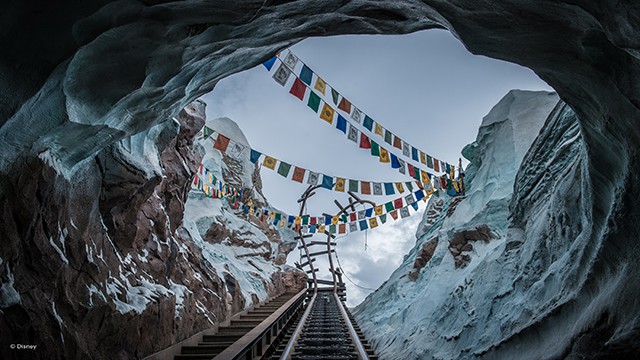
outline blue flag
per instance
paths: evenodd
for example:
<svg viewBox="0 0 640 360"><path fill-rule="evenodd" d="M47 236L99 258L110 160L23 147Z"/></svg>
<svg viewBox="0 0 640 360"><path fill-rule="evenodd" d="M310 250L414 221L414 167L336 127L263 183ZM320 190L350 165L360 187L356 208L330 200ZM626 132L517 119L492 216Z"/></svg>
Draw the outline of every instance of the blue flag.
<svg viewBox="0 0 640 360"><path fill-rule="evenodd" d="M286 222L290 223L293 223L294 221L294 216L290 215L288 217L288 221Z"/></svg>
<svg viewBox="0 0 640 360"><path fill-rule="evenodd" d="M365 217L369 218L370 217L372 216L373 212L373 208L369 208L365 210Z"/></svg>
<svg viewBox="0 0 640 360"><path fill-rule="evenodd" d="M329 176L325 175L323 175L322 183L322 187L331 190L333 187L333 178Z"/></svg>
<svg viewBox="0 0 640 360"><path fill-rule="evenodd" d="M336 124L337 129L342 131L342 132L346 134L347 124L346 119L340 115L338 115L337 126Z"/></svg>
<svg viewBox="0 0 640 360"><path fill-rule="evenodd" d="M264 62L263 65L268 69L266 70L270 71L274 64L276 60L276 56L275 56L270 59Z"/></svg>
<svg viewBox="0 0 640 360"><path fill-rule="evenodd" d="M423 191L421 190L419 190L415 192L415 194L417 201L422 200L425 196Z"/></svg>
<svg viewBox="0 0 640 360"><path fill-rule="evenodd" d="M310 68L309 68L305 65L303 65L303 66L300 73L300 79L305 83L308 85L311 85L312 77L313 73Z"/></svg>
<svg viewBox="0 0 640 360"><path fill-rule="evenodd" d="M244 205L243 208L243 212L244 214L248 214L249 212L249 207L248 205Z"/></svg>
<svg viewBox="0 0 640 360"><path fill-rule="evenodd" d="M315 225L311 225L309 228L309 232L311 233L315 233L316 231L317 226Z"/></svg>
<svg viewBox="0 0 640 360"><path fill-rule="evenodd" d="M391 163L391 167L395 169L398 168L400 168L400 164L398 160L397 156L396 156L392 153L390 153Z"/></svg>
<svg viewBox="0 0 640 360"><path fill-rule="evenodd" d="M361 220L360 222L359 220L360 226L360 230L364 230L368 229L367 221L365 220Z"/></svg>
<svg viewBox="0 0 640 360"><path fill-rule="evenodd" d="M384 183L385 191L386 195L391 195L395 194L394 188L394 184L392 183Z"/></svg>
<svg viewBox="0 0 640 360"><path fill-rule="evenodd" d="M414 209L416 211L418 211L418 204L419 203L415 202L410 204Z"/></svg>
<svg viewBox="0 0 640 360"><path fill-rule="evenodd" d="M365 118L363 122L363 126L366 128L370 131L372 131L373 126L373 122L375 122L367 115L365 115Z"/></svg>
<svg viewBox="0 0 640 360"><path fill-rule="evenodd" d="M325 216L325 225L331 225L331 223L332 217L330 216Z"/></svg>
<svg viewBox="0 0 640 360"><path fill-rule="evenodd" d="M259 159L262 154L261 152L256 151L252 149L251 148L250 157L250 161L255 164Z"/></svg>

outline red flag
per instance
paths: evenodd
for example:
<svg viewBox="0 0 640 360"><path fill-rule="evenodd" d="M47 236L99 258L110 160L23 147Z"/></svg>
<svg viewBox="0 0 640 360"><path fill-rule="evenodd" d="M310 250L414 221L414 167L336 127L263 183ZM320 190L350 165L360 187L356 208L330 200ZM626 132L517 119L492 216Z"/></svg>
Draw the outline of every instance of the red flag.
<svg viewBox="0 0 640 360"><path fill-rule="evenodd" d="M361 182L361 189L360 193L369 195L371 194L370 183L368 182Z"/></svg>
<svg viewBox="0 0 640 360"><path fill-rule="evenodd" d="M424 186L423 185L420 181L416 181L416 183L419 188L419 189L424 190Z"/></svg>
<svg viewBox="0 0 640 360"><path fill-rule="evenodd" d="M396 219L397 221L398 213L397 215L397 210L393 210L393 211L389 213L395 221Z"/></svg>
<svg viewBox="0 0 640 360"><path fill-rule="evenodd" d="M445 190L447 189L447 181L445 176L441 176L443 177L440 177L441 188Z"/></svg>
<svg viewBox="0 0 640 360"><path fill-rule="evenodd" d="M226 137L221 134L219 134L214 144L214 148L217 149L222 152L225 152L228 146L230 139Z"/></svg>
<svg viewBox="0 0 640 360"><path fill-rule="evenodd" d="M199 165L199 170L200 174L204 175L204 165L202 164Z"/></svg>
<svg viewBox="0 0 640 360"><path fill-rule="evenodd" d="M356 221L357 217L357 216L356 212L351 212L349 218L350 216L350 221Z"/></svg>
<svg viewBox="0 0 640 360"><path fill-rule="evenodd" d="M409 164L408 163L409 174L411 177L415 177L415 170L413 165Z"/></svg>
<svg viewBox="0 0 640 360"><path fill-rule="evenodd" d="M296 79L290 90L290 93L295 96L301 100L303 100L307 87L299 78L296 78Z"/></svg>
<svg viewBox="0 0 640 360"><path fill-rule="evenodd" d="M293 173L292 180L297 182L302 183L304 177L305 171L305 169L301 168L300 168L296 166Z"/></svg>
<svg viewBox="0 0 640 360"><path fill-rule="evenodd" d="M440 171L439 164L439 160L435 159L434 160L434 169L437 173L438 172Z"/></svg>
<svg viewBox="0 0 640 360"><path fill-rule="evenodd" d="M393 146L399 149L402 149L402 142L400 138L394 135Z"/></svg>
<svg viewBox="0 0 640 360"><path fill-rule="evenodd" d="M318 219L314 216L315 217L310 217L310 225L316 225L316 220Z"/></svg>
<svg viewBox="0 0 640 360"><path fill-rule="evenodd" d="M393 203L394 203L394 208L397 209L401 208L403 207L403 203L402 198L397 198L399 199L395 199Z"/></svg>
<svg viewBox="0 0 640 360"><path fill-rule="evenodd" d="M195 176L194 179L194 181L193 185L196 186L198 185L198 176Z"/></svg>
<svg viewBox="0 0 640 360"><path fill-rule="evenodd" d="M345 111L346 113L350 113L351 109L351 103L345 98L343 96L338 106L338 109Z"/></svg>
<svg viewBox="0 0 640 360"><path fill-rule="evenodd" d="M342 223L344 224L339 224L339 234L342 234L346 233L346 224Z"/></svg>
<svg viewBox="0 0 640 360"><path fill-rule="evenodd" d="M360 148L366 149L370 149L371 148L371 144L369 138L363 133L361 133Z"/></svg>

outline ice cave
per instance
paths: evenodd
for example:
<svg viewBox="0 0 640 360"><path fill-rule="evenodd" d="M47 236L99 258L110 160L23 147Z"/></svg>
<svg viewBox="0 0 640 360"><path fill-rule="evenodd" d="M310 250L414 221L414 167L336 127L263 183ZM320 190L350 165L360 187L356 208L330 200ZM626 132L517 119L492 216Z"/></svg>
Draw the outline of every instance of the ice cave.
<svg viewBox="0 0 640 360"><path fill-rule="evenodd" d="M85 2L6 1L0 5L0 236L0 359L640 359L639 245L640 209L640 5L632 1L504 0L293 1L122 0ZM411 129L430 125L423 117L374 116L369 107L392 108L383 102L336 91L335 78L298 50L304 41L340 35L413 35L438 31L452 37L465 54L517 65L534 74L549 89L504 91L483 114L469 103L455 108L473 111L478 125L469 129L472 138L454 150L465 160L432 157L433 144L448 137L440 130L423 142ZM247 88L226 86L223 81L249 69L260 69L272 91L298 111L316 120L289 148L236 118L207 115L222 108L221 103L204 101L208 96L249 97ZM392 226L405 232L406 247L382 254L389 273L369 274L384 278L359 298L341 246L346 237ZM396 176L387 182L355 158L342 165L350 174L314 169L298 149L321 140L330 151L340 152L343 145ZM269 176L295 183L292 208L282 209ZM422 45L417 37L398 55ZM323 138L321 127L345 140ZM332 207L313 208L321 196ZM372 69L362 66L361 87Z"/></svg>

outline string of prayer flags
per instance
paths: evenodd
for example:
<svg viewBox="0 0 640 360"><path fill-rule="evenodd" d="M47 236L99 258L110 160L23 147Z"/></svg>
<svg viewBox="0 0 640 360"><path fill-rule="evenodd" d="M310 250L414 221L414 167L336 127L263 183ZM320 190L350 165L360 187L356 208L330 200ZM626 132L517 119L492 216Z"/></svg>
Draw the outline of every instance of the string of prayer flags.
<svg viewBox="0 0 640 360"><path fill-rule="evenodd" d="M292 180L297 182L302 183L303 179L304 179L305 169L295 166L295 167L293 175Z"/></svg>
<svg viewBox="0 0 640 360"><path fill-rule="evenodd" d="M308 105L309 109L310 107L313 111L317 113L320 105L320 97L312 91L310 94L307 105Z"/></svg>
<svg viewBox="0 0 640 360"><path fill-rule="evenodd" d="M287 177L289 173L291 166L291 165L282 161L280 161L280 163L277 173L284 177Z"/></svg>
<svg viewBox="0 0 640 360"><path fill-rule="evenodd" d="M263 161L263 166L272 170L274 170L277 162L278 161L274 158L269 156L265 156L265 158Z"/></svg>

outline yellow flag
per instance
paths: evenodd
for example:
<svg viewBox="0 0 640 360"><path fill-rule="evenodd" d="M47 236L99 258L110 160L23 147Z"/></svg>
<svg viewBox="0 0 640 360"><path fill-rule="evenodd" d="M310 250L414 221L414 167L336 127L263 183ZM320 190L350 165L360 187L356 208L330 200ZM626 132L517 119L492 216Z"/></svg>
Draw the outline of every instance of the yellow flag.
<svg viewBox="0 0 640 360"><path fill-rule="evenodd" d="M250 215L254 215L255 211L254 211L253 207L250 207L249 209L249 213Z"/></svg>
<svg viewBox="0 0 640 360"><path fill-rule="evenodd" d="M269 218L273 219L275 218L275 214L274 212L270 212L269 214Z"/></svg>
<svg viewBox="0 0 640 360"><path fill-rule="evenodd" d="M277 160L274 158L266 155L262 165L272 170L274 170L276 165Z"/></svg>
<svg viewBox="0 0 640 360"><path fill-rule="evenodd" d="M421 171L421 180L423 184L430 184L430 179L428 173L424 171Z"/></svg>
<svg viewBox="0 0 640 360"><path fill-rule="evenodd" d="M331 124L332 124L334 115L334 109L330 107L327 103L324 103L323 109L322 110L320 114L320 118L326 121Z"/></svg>
<svg viewBox="0 0 640 360"><path fill-rule="evenodd" d="M381 215L383 212L383 206L381 205L379 205L374 207L374 211L376 215Z"/></svg>
<svg viewBox="0 0 640 360"><path fill-rule="evenodd" d="M300 216L296 216L294 219L294 224L299 225L301 224L301 218Z"/></svg>
<svg viewBox="0 0 640 360"><path fill-rule="evenodd" d="M331 220L332 225L337 225L339 221L339 217L337 216L333 216Z"/></svg>
<svg viewBox="0 0 640 360"><path fill-rule="evenodd" d="M212 185L213 183L213 174L211 171L209 174L209 181Z"/></svg>
<svg viewBox="0 0 640 360"><path fill-rule="evenodd" d="M396 182L395 185L399 193L403 193L404 192L404 188L402 183L400 182Z"/></svg>
<svg viewBox="0 0 640 360"><path fill-rule="evenodd" d="M421 151L420 154L420 159L421 163L422 163L426 165L427 163L426 159L426 155L425 153Z"/></svg>
<svg viewBox="0 0 640 360"><path fill-rule="evenodd" d="M317 78L314 88L320 92L324 95L325 95L326 85L325 81L319 77L317 77Z"/></svg>
<svg viewBox="0 0 640 360"><path fill-rule="evenodd" d="M280 227L283 228L285 227L285 221L283 218L280 223Z"/></svg>
<svg viewBox="0 0 640 360"><path fill-rule="evenodd" d="M450 176L452 179L455 178L455 167L456 166L452 165L450 167Z"/></svg>
<svg viewBox="0 0 640 360"><path fill-rule="evenodd" d="M374 132L377 134L381 136L384 136L384 130L382 126L378 123L375 123L375 128Z"/></svg>
<svg viewBox="0 0 640 360"><path fill-rule="evenodd" d="M377 218L373 217L375 218L370 218L369 220L370 228L374 228L378 226Z"/></svg>
<svg viewBox="0 0 640 360"><path fill-rule="evenodd" d="M453 186L456 191L456 192L460 193L460 190L459 185L457 180L453 180L452 183Z"/></svg>
<svg viewBox="0 0 640 360"><path fill-rule="evenodd" d="M344 192L345 190L345 179L343 178L336 178L335 187L335 191Z"/></svg>
<svg viewBox="0 0 640 360"><path fill-rule="evenodd" d="M384 148L380 147L380 150L379 161L383 163L389 163L390 161L390 159L388 151Z"/></svg>
<svg viewBox="0 0 640 360"><path fill-rule="evenodd" d="M208 197L209 195L209 190L208 192L209 187L205 184L203 184L203 190Z"/></svg>
<svg viewBox="0 0 640 360"><path fill-rule="evenodd" d="M319 225L318 228L318 232L320 233L324 233L325 231L325 225L323 224L324 225Z"/></svg>

